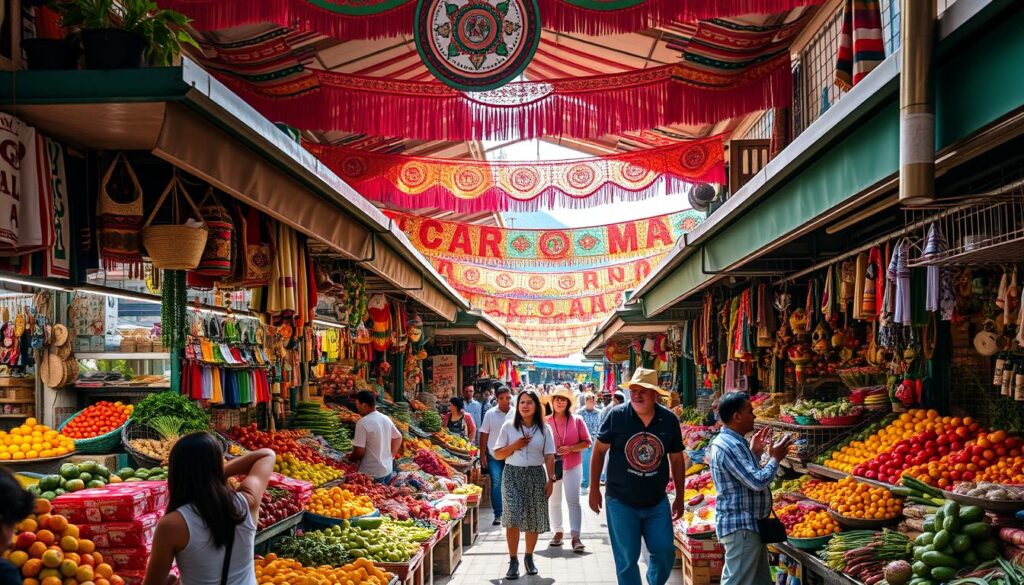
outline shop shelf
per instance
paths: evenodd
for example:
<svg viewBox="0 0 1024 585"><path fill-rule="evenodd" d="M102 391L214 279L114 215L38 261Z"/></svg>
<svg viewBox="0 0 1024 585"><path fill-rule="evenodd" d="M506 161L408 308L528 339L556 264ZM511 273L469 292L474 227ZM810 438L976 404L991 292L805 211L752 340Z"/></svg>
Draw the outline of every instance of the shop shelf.
<svg viewBox="0 0 1024 585"><path fill-rule="evenodd" d="M98 352L96 353L75 353L76 359L99 359L116 360L120 359L125 360L148 360L153 359L170 360L170 352Z"/></svg>

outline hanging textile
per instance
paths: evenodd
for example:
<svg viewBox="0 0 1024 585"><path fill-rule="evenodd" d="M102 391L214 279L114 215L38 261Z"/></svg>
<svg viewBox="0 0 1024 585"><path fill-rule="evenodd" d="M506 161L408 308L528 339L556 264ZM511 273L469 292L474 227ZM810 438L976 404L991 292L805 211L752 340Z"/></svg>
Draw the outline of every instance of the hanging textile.
<svg viewBox="0 0 1024 585"><path fill-rule="evenodd" d="M42 137L38 135L34 127L7 113L0 113L0 132L4 146L4 156L0 158L0 256L18 256L45 249L54 245L54 217L52 188L49 161Z"/></svg>
<svg viewBox="0 0 1024 585"><path fill-rule="evenodd" d="M49 278L70 278L72 247L71 242L71 228L69 186L66 169L64 146L58 142L48 138L44 138L45 161L51 201L53 233L53 245L42 252L42 276Z"/></svg>
<svg viewBox="0 0 1024 585"><path fill-rule="evenodd" d="M589 322L618 307L624 298L623 293L610 293L575 299L553 300L520 300L495 298L484 295L464 294L473 306L480 308L489 315L503 318L512 321L524 321L531 318L539 319L541 323L554 324L568 321Z"/></svg>
<svg viewBox="0 0 1024 585"><path fill-rule="evenodd" d="M885 52L879 0L845 0L835 68L835 83L846 92L858 83L885 59Z"/></svg>
<svg viewBox="0 0 1024 585"><path fill-rule="evenodd" d="M869 288L867 274L869 257L867 253L861 253L856 256L854 274L854 293L851 300L853 304L852 318L858 320L864 319L864 297L866 293L866 289Z"/></svg>
<svg viewBox="0 0 1024 585"><path fill-rule="evenodd" d="M617 264L632 258L647 258L670 251L681 236L695 229L703 220L704 214L690 209L676 213L614 224L579 228L543 230L537 229L521 230L442 221L399 213L390 213L418 251L431 258L442 258L470 263L509 266L576 266ZM613 272L610 281L627 278L624 267L621 276L617 269L610 267Z"/></svg>
<svg viewBox="0 0 1024 585"><path fill-rule="evenodd" d="M348 40L385 38L411 34L416 0L339 0L328 2L315 0L163 0L160 7L180 11L191 18L193 27L204 30L232 28L248 24L269 22L284 26L297 26L326 36ZM803 5L817 4L818 0L538 0L544 27L558 32L597 35L636 32L670 23L735 16L784 12Z"/></svg>
<svg viewBox="0 0 1024 585"><path fill-rule="evenodd" d="M202 63L220 80L239 93L264 116L300 128L427 140L514 140L554 136L592 137L680 124L712 124L748 113L775 107L788 107L792 97L792 70L788 44L803 25L803 19L781 25L751 26L740 19L723 23L702 21L695 38L688 31L673 41L683 54L679 63L629 71L580 77L564 76L511 83L490 91L465 93L435 81L402 80L357 73L347 73L308 68L302 63L309 60L309 37L289 30L263 32L252 38L210 44ZM559 51L558 45L541 42L541 50Z"/></svg>
<svg viewBox="0 0 1024 585"><path fill-rule="evenodd" d="M956 303L952 280L952 273L949 268L930 265L927 268L927 286L926 309L930 311L939 311L941 320L948 321L952 319ZM944 235L941 230L936 224L932 224L929 228L926 239L926 243L922 255L924 259L940 257L948 251L948 245Z"/></svg>
<svg viewBox="0 0 1024 585"><path fill-rule="evenodd" d="M456 289L463 292L487 295L500 298L521 299L576 298L600 293L621 292L636 288L665 255L659 254L650 258L643 258L609 266L573 272L537 272L522 270L507 270L437 259L430 260L440 274Z"/></svg>
<svg viewBox="0 0 1024 585"><path fill-rule="evenodd" d="M311 143L303 144L309 151L365 197L391 205L409 208L429 207L464 212L546 209L555 206L584 208L616 201L638 201L669 191L677 192L697 182L725 183L723 146L721 136L702 139L682 142L669 146L592 158L554 161L506 162L416 157Z"/></svg>
<svg viewBox="0 0 1024 585"><path fill-rule="evenodd" d="M274 317L294 317L294 326L301 328L311 316L311 308L316 306L316 289L312 279L314 275L304 240L298 233L282 223L278 222L276 228L276 238L277 250L271 267L269 284L259 294L253 293L251 307L255 310L267 313Z"/></svg>
<svg viewBox="0 0 1024 585"><path fill-rule="evenodd" d="M910 325L912 321L911 309L910 270L908 266L909 254L909 241L904 238L899 240L895 246L887 271L887 277L890 286L894 286L893 299L893 319L895 323L903 325Z"/></svg>

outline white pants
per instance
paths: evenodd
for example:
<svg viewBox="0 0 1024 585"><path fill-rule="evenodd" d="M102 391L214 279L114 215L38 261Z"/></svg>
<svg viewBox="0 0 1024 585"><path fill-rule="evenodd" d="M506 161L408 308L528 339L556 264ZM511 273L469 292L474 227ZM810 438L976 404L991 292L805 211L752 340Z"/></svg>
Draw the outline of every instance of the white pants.
<svg viewBox="0 0 1024 585"><path fill-rule="evenodd" d="M562 513L563 493L568 504L570 527L572 533L579 534L581 530L582 518L582 510L580 502L580 496L583 470L580 464L571 469L564 470L562 479L554 483L552 495L549 501L549 517L552 531L565 533Z"/></svg>

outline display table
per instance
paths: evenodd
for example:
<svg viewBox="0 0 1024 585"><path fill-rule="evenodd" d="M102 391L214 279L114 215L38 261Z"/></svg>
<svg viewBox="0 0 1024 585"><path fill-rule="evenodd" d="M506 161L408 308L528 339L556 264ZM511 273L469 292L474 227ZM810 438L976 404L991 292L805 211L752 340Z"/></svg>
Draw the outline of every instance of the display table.
<svg viewBox="0 0 1024 585"><path fill-rule="evenodd" d="M299 512L257 533L255 540L255 545L258 546L269 541L277 536L288 535L294 535L296 527L301 523L304 516L304 512Z"/></svg>
<svg viewBox="0 0 1024 585"><path fill-rule="evenodd" d="M467 548L473 545L479 534L480 506L480 501L478 498L475 503L467 504L466 513L462 521L462 535L463 547Z"/></svg>
<svg viewBox="0 0 1024 585"><path fill-rule="evenodd" d="M863 585L843 573L830 569L823 561L813 554L796 548L786 543L778 543L768 546L773 547L790 558L800 563L804 572L804 581L808 583L812 582L827 585ZM815 575L813 580L807 578L808 573Z"/></svg>
<svg viewBox="0 0 1024 585"><path fill-rule="evenodd" d="M462 557L463 542L462 519L449 522L446 533L438 540L433 549L433 567L435 575L446 576L452 576Z"/></svg>

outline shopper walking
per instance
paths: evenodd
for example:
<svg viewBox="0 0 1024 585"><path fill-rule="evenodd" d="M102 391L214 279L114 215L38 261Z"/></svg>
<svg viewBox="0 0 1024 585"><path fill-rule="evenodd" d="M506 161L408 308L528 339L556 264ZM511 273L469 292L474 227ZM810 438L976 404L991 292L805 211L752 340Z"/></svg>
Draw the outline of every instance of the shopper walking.
<svg viewBox="0 0 1024 585"><path fill-rule="evenodd" d="M523 561L527 575L536 575L538 570L533 560L533 555L539 535L549 530L548 499L553 492L555 440L550 429L544 422L540 397L535 391L525 391L518 396L514 419L503 424L495 448L495 456L505 462L502 484L502 524L506 529L506 540L511 561L505 579L516 579L520 576L518 557L519 537L521 532L525 533L526 553Z"/></svg>
<svg viewBox="0 0 1024 585"><path fill-rule="evenodd" d="M592 485L589 495L590 508L598 514L603 503L607 505L607 522L619 585L641 585L641 578L637 563L641 552L641 538L650 554L647 575L648 585L665 585L675 560L672 521L683 514L685 507L684 489L685 485L683 443L678 419L670 410L657 403L658 397L669 394L658 385L657 372L639 367L627 385L631 398L626 405L614 408L602 423L594 449L590 472ZM608 460L607 498L605 502L597 482L607 456ZM665 493L670 477L675 482L676 496L671 507Z"/></svg>
<svg viewBox="0 0 1024 585"><path fill-rule="evenodd" d="M254 562L254 542L260 504L274 467L275 453L269 449L262 449L248 453L225 463L222 443L210 433L198 432L181 437L170 452L168 476L169 500L166 513L157 524L143 585L166 585L173 561L179 569L181 583L189 585L256 584ZM236 476L245 476L236 493L227 483L227 478Z"/></svg>
<svg viewBox="0 0 1024 585"><path fill-rule="evenodd" d="M787 434L776 441L768 450L770 459L764 466L760 465L761 456L769 442L771 429L766 427L754 434L749 445L744 436L754 430L755 415L752 405L746 393L732 392L725 395L719 400L718 411L723 428L712 442L709 455L712 478L718 493L716 504L716 533L725 550L725 559L721 585L769 585L772 581L768 561L767 550L758 532L758 520L769 518L773 499L769 487L775 479L780 460L785 456L794 437Z"/></svg>
<svg viewBox="0 0 1024 585"><path fill-rule="evenodd" d="M581 488L585 493L589 488L590 479L589 473L593 442L596 438L600 427L601 411L596 408L597 401L595 395L588 391L583 395L584 407L578 414L586 426L589 435L591 439L591 444L582 452L582 466L583 474Z"/></svg>
<svg viewBox="0 0 1024 585"><path fill-rule="evenodd" d="M471 415L465 411L465 404L463 399L458 397L452 397L449 401L449 410L442 418L442 422L446 430L450 433L468 439L472 441L476 434L477 429L474 421Z"/></svg>
<svg viewBox="0 0 1024 585"><path fill-rule="evenodd" d="M1 556L13 541L16 525L33 512L34 506L34 498L31 493L23 489L15 478L6 468L0 467L0 554ZM15 565L0 557L0 585L22 585L22 574Z"/></svg>
<svg viewBox="0 0 1024 585"><path fill-rule="evenodd" d="M603 425L604 421L614 408L622 405L625 401L624 393L620 391L616 391L611 398L610 402L603 410L598 424ZM608 458L606 458L602 471L600 479L602 485L606 484L608 463ZM594 455L592 451L591 456Z"/></svg>
<svg viewBox="0 0 1024 585"><path fill-rule="evenodd" d="M390 418L376 411L376 398L373 393L365 390L356 393L356 408L361 417L356 424L353 440L353 449L349 457L354 462L359 463L359 471L374 478L378 483L388 483L394 474L394 459L401 447L402 435Z"/></svg>
<svg viewBox="0 0 1024 585"><path fill-rule="evenodd" d="M584 553L585 547L581 540L582 508L580 504L581 481L584 470L582 464L582 451L590 447L591 439L584 421L573 413L576 403L574 393L566 388L560 388L551 399L553 414L547 420L555 440L556 449L555 458L555 481L549 507L550 523L555 533L549 544L554 547L562 546L564 533L564 517L562 507L563 495L568 506L572 551L578 553Z"/></svg>
<svg viewBox="0 0 1024 585"><path fill-rule="evenodd" d="M490 478L490 490L491 502L494 515L492 525L500 525L502 513L502 493L501 488L505 462L494 455L501 428L508 419L511 412L512 393L508 387L503 386L498 388L496 396L496 406L488 411L479 430L481 466L488 471Z"/></svg>

